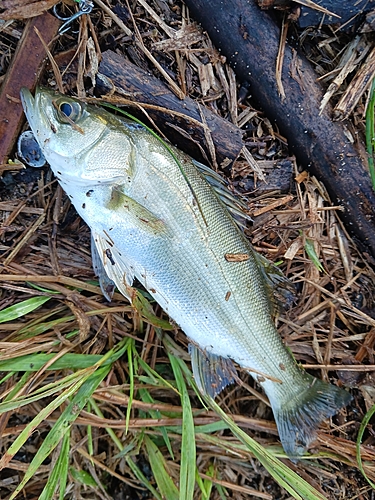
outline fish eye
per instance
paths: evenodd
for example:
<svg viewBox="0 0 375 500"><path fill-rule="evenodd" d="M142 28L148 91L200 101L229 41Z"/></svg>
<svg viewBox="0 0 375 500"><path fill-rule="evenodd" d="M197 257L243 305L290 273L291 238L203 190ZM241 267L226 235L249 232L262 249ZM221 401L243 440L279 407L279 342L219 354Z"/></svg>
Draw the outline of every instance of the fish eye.
<svg viewBox="0 0 375 500"><path fill-rule="evenodd" d="M60 102L56 102L56 108L58 112L58 117L60 121L67 123L76 122L81 117L82 113L82 107L79 102L73 101L69 102L65 100L61 100Z"/></svg>
<svg viewBox="0 0 375 500"><path fill-rule="evenodd" d="M71 104L65 102L61 104L59 108L61 112L62 112L67 116L69 117L73 112L73 108Z"/></svg>

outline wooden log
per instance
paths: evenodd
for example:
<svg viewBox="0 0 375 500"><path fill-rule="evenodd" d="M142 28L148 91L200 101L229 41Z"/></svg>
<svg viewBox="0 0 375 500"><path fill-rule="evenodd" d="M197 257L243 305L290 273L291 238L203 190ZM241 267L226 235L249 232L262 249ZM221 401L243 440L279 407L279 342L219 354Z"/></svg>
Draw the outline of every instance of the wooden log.
<svg viewBox="0 0 375 500"><path fill-rule="evenodd" d="M306 6L301 5L301 12L298 21L299 26L302 28L309 26L319 25L322 21L325 24L331 24L338 23L342 25L345 24L346 28L353 25L354 22L358 22L360 14L371 9L371 4L366 0L324 0L317 2L319 6L323 7L329 11L337 14L340 18L325 15L324 17L322 13L315 9L310 8ZM353 20L352 23L348 21Z"/></svg>
<svg viewBox="0 0 375 500"><path fill-rule="evenodd" d="M375 255L375 194L372 188L366 163L346 137L344 123L331 121L331 109L328 105L320 116L319 107L322 97L322 90L316 81L317 76L307 59L299 53L297 62L294 50L287 44L285 48L285 56L282 72L282 80L286 96L283 101L279 96L275 74L275 70L280 34L279 28L267 12L261 11L254 0L212 0L208 3L204 0L185 0L192 17L202 24L216 46L226 57L240 80L250 83L250 91L270 119L275 121L282 134L287 137L290 147L302 165L323 181L335 204L343 205L345 209L342 218L351 232Z"/></svg>
<svg viewBox="0 0 375 500"><path fill-rule="evenodd" d="M150 117L171 142L177 145L198 160L204 160L200 146L204 148L207 159L212 161L205 134L204 121L207 123L206 132L210 133L215 147L216 159L219 166L224 169L229 167L239 154L244 145L242 139L243 132L236 126L203 106L199 106L195 101L187 97L183 100L178 99L163 82L133 64L129 61L109 50L102 54L102 59L99 69L100 74L110 79L117 90L128 98L137 102L161 107L172 112L166 112L148 107L146 110ZM131 112L143 121L146 119L145 115L137 113L137 108L132 108ZM102 85L101 92L111 90L110 86L106 86L102 78Z"/></svg>
<svg viewBox="0 0 375 500"><path fill-rule="evenodd" d="M23 111L20 99L19 99L21 87L27 87L33 91L43 69L46 58L45 50L34 29L35 26L41 32L45 42L48 44L56 34L61 22L49 13L45 13L28 21L17 47L16 51L1 88L0 93L0 164L4 164L12 150L16 141L24 119Z"/></svg>

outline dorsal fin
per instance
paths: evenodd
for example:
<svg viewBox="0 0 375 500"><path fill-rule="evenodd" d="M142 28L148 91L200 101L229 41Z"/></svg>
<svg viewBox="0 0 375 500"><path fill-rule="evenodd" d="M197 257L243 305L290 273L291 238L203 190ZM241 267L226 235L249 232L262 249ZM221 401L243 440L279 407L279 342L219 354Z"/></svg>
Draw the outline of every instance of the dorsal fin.
<svg viewBox="0 0 375 500"><path fill-rule="evenodd" d="M246 221L253 221L248 213L248 208L246 202L237 195L233 194L228 188L228 184L226 180L221 177L218 173L205 165L193 159L192 161L204 178L210 184L214 191L233 216L236 223L243 230L246 226Z"/></svg>
<svg viewBox="0 0 375 500"><path fill-rule="evenodd" d="M265 257L252 248L253 254L258 264L258 267L263 276L264 282L270 298L271 306L271 312L273 316L277 316L280 311L288 309L294 301L296 292L294 284L285 276L281 270Z"/></svg>

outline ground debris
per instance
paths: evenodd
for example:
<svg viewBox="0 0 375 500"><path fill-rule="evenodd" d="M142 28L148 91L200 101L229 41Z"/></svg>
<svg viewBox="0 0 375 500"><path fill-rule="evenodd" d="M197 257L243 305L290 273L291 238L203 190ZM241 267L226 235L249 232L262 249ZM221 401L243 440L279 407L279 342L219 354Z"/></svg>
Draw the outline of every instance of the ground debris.
<svg viewBox="0 0 375 500"><path fill-rule="evenodd" d="M278 317L279 332L299 363L326 380L351 387L355 401L322 427L312 451L317 457L289 466L326 498L345 499L371 495L370 488L359 471L356 459L356 435L366 412L374 404L375 276L371 259L360 251L340 221L341 205L332 203L322 182L308 173L290 156L285 138L245 92L239 100L240 87L232 70L207 36L189 17L184 3L143 0L131 4L131 10L114 2L97 3L91 17L81 21L79 33L73 30L61 36L52 51L65 92L93 98L99 90L98 65L108 50L141 63L144 70L159 80L169 77L177 95L186 96L228 123L231 130L240 130L241 148L232 168L221 168L231 190L242 195L254 220L244 231L257 250L280 267L296 286L296 301ZM89 232L46 167L36 170L16 166L0 170L0 311L33 298L41 301L41 306L25 315L0 323L0 363L18 363L32 354L36 368L19 364L10 372L2 364L0 391L1 403L12 397L34 397L40 390L44 396L0 414L2 457L31 422L68 389L57 384L85 367L62 363L65 355L102 356L123 340L129 339L128 348L95 390L89 404L79 413L69 434L71 465L68 487L72 496L93 500L105 498L157 498L145 486L145 481L157 488L146 443L149 437L156 443L171 481L177 486L183 460L181 455L183 411L164 340L170 335L169 344L176 357L189 363L186 338L173 324L162 338L158 325L168 325L168 318L152 303L142 313L136 312L118 292L110 304L104 300L92 269ZM195 393L188 387L195 429L197 474L213 500L226 497L241 499L255 498L287 500L291 498L246 448L222 423L215 413L204 408ZM216 398L221 406L247 434L283 458L269 404L246 374L240 373L242 385L231 386ZM323 35L320 49L310 48L317 66L326 71L325 82L346 87L348 71L358 59L365 35L350 41ZM0 488L9 497L24 476L51 427L57 423L70 400L66 400L52 409L0 473ZM23 490L25 498L39 497L48 480L51 464L57 464L62 448L62 443L46 460ZM361 447L364 471L375 482L373 424L369 422ZM115 83L108 97L128 100L128 111L133 112L138 95L121 96ZM40 83L55 87L57 79L49 62ZM227 254L229 262L245 260L247 255ZM141 116L152 119L151 109L144 105ZM335 70L332 59L341 52L340 64ZM208 147L206 155L213 165L215 157ZM309 33L304 35L305 44L312 47ZM196 486L194 498L199 498L203 490ZM355 126L361 140L361 120ZM330 52L330 65L321 59ZM330 98L337 101L337 94L330 92ZM170 123L176 124L171 111Z"/></svg>

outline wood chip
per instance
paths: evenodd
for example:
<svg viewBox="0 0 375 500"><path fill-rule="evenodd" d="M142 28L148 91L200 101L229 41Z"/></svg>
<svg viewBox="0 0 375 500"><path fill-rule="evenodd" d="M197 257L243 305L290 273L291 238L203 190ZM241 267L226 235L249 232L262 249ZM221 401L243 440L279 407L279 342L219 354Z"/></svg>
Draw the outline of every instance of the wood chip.
<svg viewBox="0 0 375 500"><path fill-rule="evenodd" d="M244 253L234 253L236 254L230 253L226 253L224 256L227 261L230 262L243 262L249 260L249 255Z"/></svg>
<svg viewBox="0 0 375 500"><path fill-rule="evenodd" d="M20 91L21 87L26 87L32 90L34 89L44 67L45 61L45 52L42 44L35 33L34 28L39 28L43 30L44 38L47 44L51 41L57 32L60 21L48 13L45 13L28 21L23 33L22 37L18 44L17 49L2 85L0 93L0 116L8 118L0 120L0 164L4 164L9 156L18 137L19 132L24 119L22 106L19 100Z"/></svg>
<svg viewBox="0 0 375 500"><path fill-rule="evenodd" d="M286 204L294 199L294 195L288 195L284 197L279 199L268 205L252 212L251 215L255 217L270 211L282 205Z"/></svg>
<svg viewBox="0 0 375 500"><path fill-rule="evenodd" d="M347 76L351 73L367 54L370 48L368 43L364 37L357 36L348 44L343 55L342 56L339 63L335 69L335 72L339 71L338 75L334 79L328 88L322 99L320 107L320 114L321 114L331 98L340 88ZM319 78L319 80L326 80L330 74L326 74Z"/></svg>
<svg viewBox="0 0 375 500"><path fill-rule="evenodd" d="M337 104L334 109L334 118L341 121L347 119L354 109L360 99L371 83L375 75L375 47L373 47L370 53L344 93Z"/></svg>
<svg viewBox="0 0 375 500"><path fill-rule="evenodd" d="M5 7L5 11L1 13L1 19L4 20L25 19L40 16L55 5L61 1L59 0L38 0L31 2L28 0L6 0L2 3L1 8L4 9Z"/></svg>

